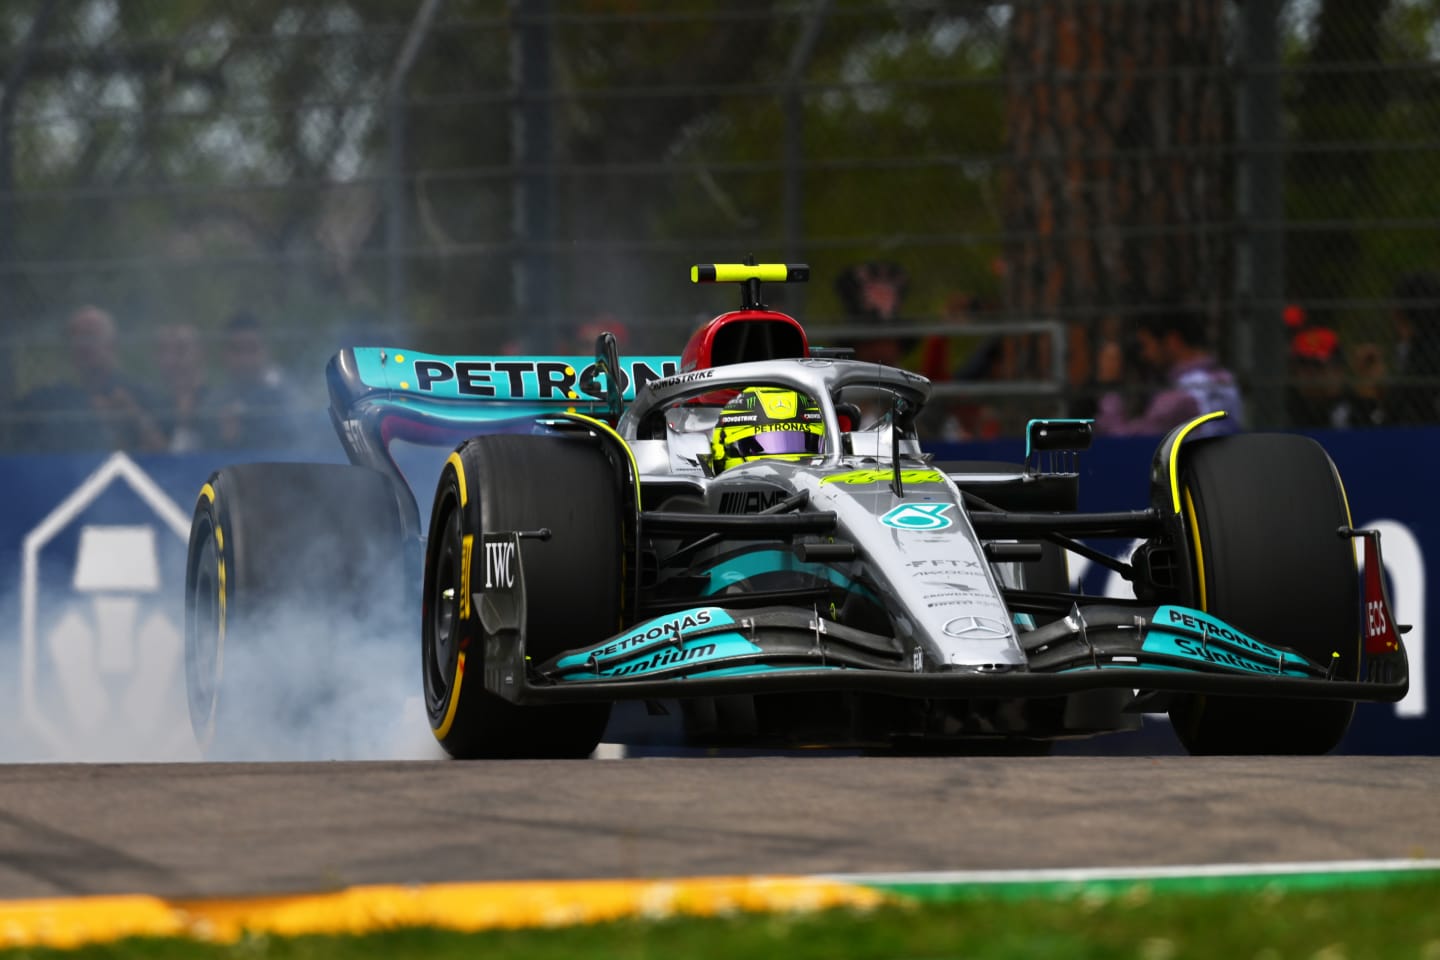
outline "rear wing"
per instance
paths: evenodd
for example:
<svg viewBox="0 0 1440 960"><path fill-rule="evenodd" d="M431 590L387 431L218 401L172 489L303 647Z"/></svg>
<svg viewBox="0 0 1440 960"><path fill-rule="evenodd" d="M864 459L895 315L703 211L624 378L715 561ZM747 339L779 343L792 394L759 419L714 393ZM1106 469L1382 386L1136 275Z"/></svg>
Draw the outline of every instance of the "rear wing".
<svg viewBox="0 0 1440 960"><path fill-rule="evenodd" d="M432 447L453 447L476 434L534 431L534 418L561 413L579 413L612 418L620 405L608 395L604 365L591 356L466 356L438 355L391 347L344 348L330 360L326 372L332 423L351 463L379 470L392 481L408 532L421 537L417 502L391 452L395 440ZM640 390L679 371L679 357L635 356L615 359L620 374L622 402L632 401Z"/></svg>
<svg viewBox="0 0 1440 960"><path fill-rule="evenodd" d="M603 408L606 400L606 373L593 356L464 356L436 355L400 348L360 347L345 350L332 361L341 383L332 385L332 400L339 399L345 407L367 400L387 399L398 404L462 404L483 403L483 407L453 414L472 423L573 407L584 413L595 403ZM622 398L631 401L647 383L674 375L680 369L678 356L636 356L620 358ZM508 404L523 408L523 413L508 409Z"/></svg>

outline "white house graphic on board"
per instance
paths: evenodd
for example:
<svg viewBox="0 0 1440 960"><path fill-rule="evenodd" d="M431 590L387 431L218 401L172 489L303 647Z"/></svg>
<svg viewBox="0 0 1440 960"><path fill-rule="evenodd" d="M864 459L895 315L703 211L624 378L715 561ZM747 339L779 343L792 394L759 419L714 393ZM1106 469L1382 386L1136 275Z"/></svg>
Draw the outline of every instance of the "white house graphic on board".
<svg viewBox="0 0 1440 960"><path fill-rule="evenodd" d="M190 519L133 460L117 451L24 537L21 571L21 674L22 716L29 729L60 759L177 759L193 751L183 700L183 641L177 605L182 585L163 583L161 551L173 549L172 536L183 545L188 537ZM115 484L124 484L155 517L152 523L86 524L83 514ZM81 523L68 584L42 583L41 552L64 531ZM177 603L156 603L174 597Z"/></svg>

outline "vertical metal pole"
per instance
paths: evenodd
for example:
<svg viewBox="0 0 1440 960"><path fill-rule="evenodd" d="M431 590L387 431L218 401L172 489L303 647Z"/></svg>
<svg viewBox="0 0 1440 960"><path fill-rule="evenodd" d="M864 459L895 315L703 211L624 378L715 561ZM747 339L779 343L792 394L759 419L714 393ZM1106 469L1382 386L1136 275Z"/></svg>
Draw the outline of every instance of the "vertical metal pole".
<svg viewBox="0 0 1440 960"><path fill-rule="evenodd" d="M415 16L387 83L386 102L386 156L384 182L386 263L386 316L388 329L398 334L409 324L408 296L408 214L406 180L406 110L404 96L406 81L435 16L444 0L425 0Z"/></svg>
<svg viewBox="0 0 1440 960"><path fill-rule="evenodd" d="M35 54L48 33L59 8L58 0L47 0L35 14L25 37L17 51L12 51L12 60L1 82L0 97L0 266L8 266L19 260L16 248L16 229L20 206L15 171L14 121L20 95ZM19 318L21 297L16 294L22 278L18 270L11 274L0 273L0 413L11 414L13 410L15 353L19 340ZM18 430L20 426L0 417L0 451L9 447L12 429Z"/></svg>
<svg viewBox="0 0 1440 960"><path fill-rule="evenodd" d="M19 337L19 300L14 291L20 279L20 272L6 273L0 270L0 453L11 447L11 433L19 431L20 425L13 423L15 389L13 385L15 370L14 354ZM8 267L18 259L14 250L15 226L19 208L14 171L13 119L15 108L16 90L13 82L7 81L4 91L0 95L0 267Z"/></svg>
<svg viewBox="0 0 1440 960"><path fill-rule="evenodd" d="M1284 292L1283 165L1280 96L1278 17L1282 0L1247 0L1241 5L1239 62L1237 178L1235 302L1236 306L1237 368L1250 389L1249 428L1280 426L1284 415L1283 382L1286 360L1282 314Z"/></svg>
<svg viewBox="0 0 1440 960"><path fill-rule="evenodd" d="M553 90L550 41L550 0L511 0L511 11L518 20L512 43L512 78L516 100L512 115L513 201L513 232L515 240L513 333L518 339L528 332L539 334L540 343L531 343L531 350L553 351L559 338L554 314L551 276L553 157L553 139L551 116Z"/></svg>
<svg viewBox="0 0 1440 960"><path fill-rule="evenodd" d="M791 53L784 78L783 97L784 123L784 190L783 203L784 257L787 262L802 262L805 258L803 247L804 225L804 188L802 167L804 159L804 110L799 85L817 43L819 34L831 5L831 0L816 0ZM803 318L803 312L797 304L793 309L787 304L791 313Z"/></svg>

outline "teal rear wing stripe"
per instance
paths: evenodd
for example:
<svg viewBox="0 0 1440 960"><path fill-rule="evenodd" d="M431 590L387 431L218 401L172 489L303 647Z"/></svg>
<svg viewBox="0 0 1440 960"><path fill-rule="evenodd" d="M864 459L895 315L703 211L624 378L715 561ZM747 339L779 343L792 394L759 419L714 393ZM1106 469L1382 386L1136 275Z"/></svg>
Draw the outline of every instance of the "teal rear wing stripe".
<svg viewBox="0 0 1440 960"><path fill-rule="evenodd" d="M442 400L465 400L552 402L558 404L604 400L606 379L592 356L469 356L437 355L402 349L382 348L353 348L359 378L367 388ZM645 356L620 357L624 399L632 400L647 383L679 373L679 356Z"/></svg>

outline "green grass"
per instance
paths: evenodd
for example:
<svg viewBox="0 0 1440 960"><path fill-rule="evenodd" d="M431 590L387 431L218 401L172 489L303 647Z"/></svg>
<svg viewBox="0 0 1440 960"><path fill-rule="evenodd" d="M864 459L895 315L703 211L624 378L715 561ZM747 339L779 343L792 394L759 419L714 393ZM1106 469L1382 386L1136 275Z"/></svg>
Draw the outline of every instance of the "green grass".
<svg viewBox="0 0 1440 960"><path fill-rule="evenodd" d="M134 939L72 951L28 950L0 951L0 958L45 957L163 960L187 958L287 958L321 960L336 958L399 958L507 960L511 958L654 958L658 960L733 960L737 958L935 960L942 958L1129 958L1151 960L1192 957L1257 960L1393 957L1440 959L1440 881L1431 877L1376 887L1293 892L1270 889L1249 893L1158 895L1141 883L1115 894L1091 892L1065 899L979 898L886 907L866 914L846 910L800 915L738 915L725 918L622 922L585 927L462 934L431 930L407 930L361 937L251 937L224 947L179 940Z"/></svg>

